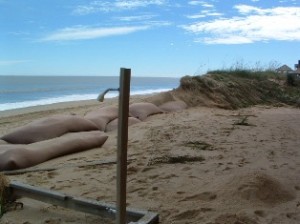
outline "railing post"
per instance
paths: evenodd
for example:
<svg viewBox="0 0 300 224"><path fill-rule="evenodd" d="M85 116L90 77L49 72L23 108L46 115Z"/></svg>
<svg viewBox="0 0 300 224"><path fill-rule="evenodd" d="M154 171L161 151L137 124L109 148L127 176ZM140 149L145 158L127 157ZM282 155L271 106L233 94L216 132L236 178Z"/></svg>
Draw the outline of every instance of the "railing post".
<svg viewBox="0 0 300 224"><path fill-rule="evenodd" d="M120 83L119 106L119 116L118 131L117 154L117 202L116 207L117 211L116 218L116 224L126 224L126 199L127 165L127 155L128 133L128 125L129 107L130 87L131 69L121 68L120 71Z"/></svg>

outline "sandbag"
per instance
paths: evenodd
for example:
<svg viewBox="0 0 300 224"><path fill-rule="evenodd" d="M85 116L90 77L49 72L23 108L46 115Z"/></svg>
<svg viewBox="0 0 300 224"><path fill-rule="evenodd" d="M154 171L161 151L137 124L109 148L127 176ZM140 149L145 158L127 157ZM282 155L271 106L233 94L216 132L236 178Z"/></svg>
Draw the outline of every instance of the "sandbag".
<svg viewBox="0 0 300 224"><path fill-rule="evenodd" d="M84 116L84 118L92 122L96 125L99 130L104 131L107 124L114 119L118 117L118 108L115 106L108 106L106 107L100 108L92 111L88 113Z"/></svg>
<svg viewBox="0 0 300 224"><path fill-rule="evenodd" d="M1 139L0 140L0 145L7 144L9 143Z"/></svg>
<svg viewBox="0 0 300 224"><path fill-rule="evenodd" d="M103 132L96 130L98 131L80 132L68 133L62 136L48 140L38 142L26 145L16 145L12 144L0 145L0 171L19 169L26 168L36 165L51 159L73 153L79 152L90 149L100 147L104 144L108 137Z"/></svg>
<svg viewBox="0 0 300 224"><path fill-rule="evenodd" d="M181 111L187 108L187 104L183 101L171 101L167 102L159 106L159 108L165 112L172 112Z"/></svg>
<svg viewBox="0 0 300 224"><path fill-rule="evenodd" d="M132 116L142 121L146 119L149 116L155 114L162 113L163 111L155 105L151 103L146 103L146 102L144 103L134 103L129 106L129 111L131 115Z"/></svg>
<svg viewBox="0 0 300 224"><path fill-rule="evenodd" d="M1 137L1 139L9 143L16 144L28 144L53 138L58 137L66 133L71 132L78 132L87 131L98 130L96 125L90 121L85 119L78 116L70 115L56 115L49 117L45 118L34 121L22 127L17 128L12 132Z"/></svg>
<svg viewBox="0 0 300 224"><path fill-rule="evenodd" d="M118 125L119 119L117 118L113 120L107 124L105 131L106 132L112 131L118 129ZM128 126L130 126L134 124L139 123L142 121L134 117L129 117L128 120Z"/></svg>

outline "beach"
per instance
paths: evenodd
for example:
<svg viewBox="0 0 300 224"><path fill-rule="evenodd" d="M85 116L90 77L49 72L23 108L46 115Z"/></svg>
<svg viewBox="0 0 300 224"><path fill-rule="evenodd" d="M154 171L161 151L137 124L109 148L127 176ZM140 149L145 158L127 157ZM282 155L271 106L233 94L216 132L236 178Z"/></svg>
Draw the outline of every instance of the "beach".
<svg viewBox="0 0 300 224"><path fill-rule="evenodd" d="M127 182L127 203L128 207L155 212L159 214L160 223L199 223L224 224L244 223L248 224L265 223L300 223L300 165L299 144L300 110L290 106L279 107L259 105L241 109L231 110L202 106L190 107L182 111L152 115L142 122L129 126ZM116 201L116 163L90 165L96 161L116 161L117 130L107 132L108 139L102 147L53 159L33 167L38 171L14 175L6 175L8 179L76 196L111 203ZM111 223L103 218L24 198L17 200L24 203L24 207L11 210L4 214L0 221L7 224L42 223ZM64 103L16 110L0 114L0 134L2 135L16 128L39 118L56 114L73 114L82 115L100 106L97 101L79 101L81 102ZM148 96L134 96L130 102L140 102L150 97ZM117 98L104 101L104 105L117 105ZM56 170L47 171L48 167Z"/></svg>

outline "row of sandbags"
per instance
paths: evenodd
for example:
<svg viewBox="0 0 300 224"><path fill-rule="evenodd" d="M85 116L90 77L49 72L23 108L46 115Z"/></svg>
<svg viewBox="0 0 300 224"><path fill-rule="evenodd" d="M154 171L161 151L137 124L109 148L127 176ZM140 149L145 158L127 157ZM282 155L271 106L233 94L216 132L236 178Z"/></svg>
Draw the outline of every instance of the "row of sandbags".
<svg viewBox="0 0 300 224"><path fill-rule="evenodd" d="M57 115L37 120L15 130L1 137L2 141L0 144L0 170L10 170L24 168L36 165L53 158L102 146L109 137L104 133L118 128L118 108L114 106L108 106L100 108L87 113L84 117L73 115ZM148 116L159 113L174 111L178 111L187 108L186 104L182 101L172 101L164 104L159 107L151 103L134 103L129 106L129 115L128 126L145 120Z"/></svg>

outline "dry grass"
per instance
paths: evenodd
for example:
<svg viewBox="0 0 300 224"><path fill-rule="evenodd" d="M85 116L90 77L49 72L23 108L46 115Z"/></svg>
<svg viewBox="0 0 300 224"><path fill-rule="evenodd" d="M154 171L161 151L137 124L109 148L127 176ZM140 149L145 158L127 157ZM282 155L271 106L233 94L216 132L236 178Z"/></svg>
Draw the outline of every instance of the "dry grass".
<svg viewBox="0 0 300 224"><path fill-rule="evenodd" d="M212 147L213 146L205 142L201 141L189 141L185 143L184 142L184 146L189 147L196 150L202 150L211 151L215 149Z"/></svg>
<svg viewBox="0 0 300 224"><path fill-rule="evenodd" d="M269 71L262 72L256 71L254 72L246 70L223 71L218 70L216 71L211 71L209 74L201 76L185 76L181 78L179 87L173 92L176 97L186 102L190 106L211 106L229 109L235 109L247 107L260 104L267 104L271 105L285 103L283 104L296 105L300 97L300 88L290 86L286 85L285 79L273 72Z"/></svg>
<svg viewBox="0 0 300 224"><path fill-rule="evenodd" d="M201 162L205 160L202 156L195 156L184 155L180 156L166 156L158 157L154 158L149 161L148 165L161 164L175 164L180 163L197 162Z"/></svg>

